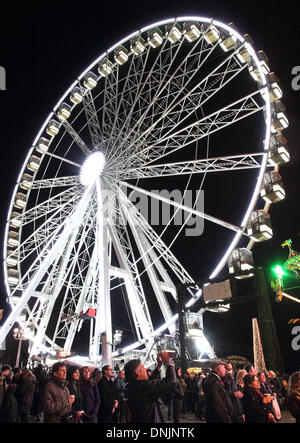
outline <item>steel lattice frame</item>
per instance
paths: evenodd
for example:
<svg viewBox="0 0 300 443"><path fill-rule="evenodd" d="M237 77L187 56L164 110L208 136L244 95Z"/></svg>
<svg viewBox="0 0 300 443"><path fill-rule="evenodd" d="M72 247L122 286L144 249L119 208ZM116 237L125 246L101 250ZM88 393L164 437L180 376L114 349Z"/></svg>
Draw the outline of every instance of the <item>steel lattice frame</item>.
<svg viewBox="0 0 300 443"><path fill-rule="evenodd" d="M152 320L142 280L143 273L148 276L157 304L165 323L159 331L167 329L174 334L176 315L171 311L168 296L176 300L176 283L193 283L193 279L150 224L130 201L129 194L136 191L234 231L232 242L210 276L216 276L242 237L251 212L256 204L267 162L271 128L271 106L268 82L254 48L231 26L204 17L187 17L167 20L145 28L125 38L94 61L69 88L42 126L26 158L13 194L8 215L4 249L5 280L12 312L0 332L1 343L16 320L34 330L34 338L30 353L37 354L44 349L70 350L75 336L80 328L79 314L93 305L97 313L90 323L89 352L91 361L100 361L100 343L102 339L102 363L112 360L112 329L110 292L121 286L125 291L137 340L123 352L143 346L147 355L151 356L157 330ZM242 221L237 225L150 192L143 184L157 178L210 173L226 174L257 169L257 179L250 199L241 207ZM232 138L240 123L254 120L259 136L252 153L222 148L218 154L193 156L193 150L202 140L206 143L214 134L232 130ZM89 186L82 186L79 176L84 160L96 150L105 153L106 161L103 173ZM187 31L176 41L170 42L172 24ZM154 48L147 38L157 29L162 43ZM234 45L225 53L220 47L220 42L233 37ZM124 64L117 63L115 54L122 47L128 59ZM250 62L259 73L260 81L255 83L248 71ZM206 38L213 25L220 37L211 43ZM91 72L96 79L97 87L88 87L85 83ZM58 114L66 103L71 116L59 119ZM76 88L81 100L78 104L68 100ZM59 130L57 134L49 132L48 126L54 119ZM192 24L200 34L186 38ZM38 148L42 138L46 138L47 148L42 151ZM104 76L98 68L104 64L110 68ZM240 61L241 51L247 51L248 61ZM137 54L136 40L142 43L143 49ZM232 92L232 98L228 101L228 90ZM33 160L38 164L34 168L30 166ZM9 239L13 231L15 242ZM51 326L53 315L57 319Z"/></svg>

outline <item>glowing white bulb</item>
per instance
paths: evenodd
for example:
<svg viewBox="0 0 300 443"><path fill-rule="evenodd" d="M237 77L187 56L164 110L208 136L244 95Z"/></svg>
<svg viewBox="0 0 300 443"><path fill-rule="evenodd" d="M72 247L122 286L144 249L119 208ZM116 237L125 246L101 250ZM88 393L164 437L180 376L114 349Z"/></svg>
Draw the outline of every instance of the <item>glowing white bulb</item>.
<svg viewBox="0 0 300 443"><path fill-rule="evenodd" d="M94 152L86 159L81 169L80 174L80 180L82 184L88 186L95 182L102 173L104 169L105 163L105 155L101 152Z"/></svg>

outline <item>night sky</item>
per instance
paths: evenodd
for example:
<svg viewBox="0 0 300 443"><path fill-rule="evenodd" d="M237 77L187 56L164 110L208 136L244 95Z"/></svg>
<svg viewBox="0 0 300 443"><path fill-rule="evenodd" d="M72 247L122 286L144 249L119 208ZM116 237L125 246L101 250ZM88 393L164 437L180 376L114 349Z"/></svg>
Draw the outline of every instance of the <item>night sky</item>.
<svg viewBox="0 0 300 443"><path fill-rule="evenodd" d="M291 161L280 169L286 193L286 199L272 206L270 211L274 235L271 240L255 245L253 252L255 264L264 268L268 286L271 278L270 268L275 263L287 260L288 250L281 248L281 243L288 238L292 239L294 248L300 251L299 203L300 88L292 88L292 71L295 66L300 66L300 7L298 1L290 0L286 2L227 1L180 1L124 2L97 2L93 0L88 2L52 1L26 1L26 8L19 12L12 6L1 6L1 38L0 65L6 70L6 90L0 92L2 172L1 189L1 239L4 239L4 228L11 195L21 167L37 133L58 100L83 70L102 53L127 35L152 23L173 17L195 15L214 18L226 23L233 22L241 34L250 34L256 50L263 49L269 58L269 66L279 79L290 125L283 135L287 138ZM241 306L225 314L207 314L204 318L205 332L219 356L238 354L252 358L251 307ZM206 278L211 271L209 258L221 254L223 245L210 229L209 224L205 224L204 233L199 244L194 240L180 240L174 246L174 252L195 280ZM282 354L288 371L294 371L300 363L300 351L293 351L291 347L292 335L288 319L300 317L300 305L288 300L276 304L270 291L271 302ZM287 289L300 285L300 281L291 274L285 281ZM290 294L300 298L300 288L290 290ZM5 286L1 283L2 305L5 299ZM210 202L209 196L205 195L205 201ZM3 273L1 265L1 282L3 282ZM233 206L238 210L238 202Z"/></svg>

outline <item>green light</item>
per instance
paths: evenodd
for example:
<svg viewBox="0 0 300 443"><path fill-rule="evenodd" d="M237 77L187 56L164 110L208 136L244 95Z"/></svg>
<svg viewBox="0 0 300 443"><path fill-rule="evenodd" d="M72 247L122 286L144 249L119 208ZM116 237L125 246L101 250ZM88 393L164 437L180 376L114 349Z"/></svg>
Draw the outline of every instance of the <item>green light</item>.
<svg viewBox="0 0 300 443"><path fill-rule="evenodd" d="M278 265L274 268L272 268L272 269L279 278L280 278L284 275L286 275L283 269L280 265Z"/></svg>

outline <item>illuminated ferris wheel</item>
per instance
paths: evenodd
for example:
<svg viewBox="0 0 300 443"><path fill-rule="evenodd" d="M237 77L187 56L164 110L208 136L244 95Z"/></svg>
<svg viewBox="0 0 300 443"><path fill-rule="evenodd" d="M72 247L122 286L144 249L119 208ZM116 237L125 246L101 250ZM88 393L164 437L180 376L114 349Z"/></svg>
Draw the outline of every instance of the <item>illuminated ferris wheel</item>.
<svg viewBox="0 0 300 443"><path fill-rule="evenodd" d="M12 311L0 332L0 343L16 321L32 332L30 356L44 352L70 351L77 336L84 333L90 361L110 362L114 352L113 339L114 318L122 304L134 332L134 340L117 353L126 354L138 348L150 359L157 335L164 331L174 335L176 331L176 286L181 283L194 283L193 279L171 250L171 246L182 232L182 226L169 243L162 238L171 221L160 234L136 203L137 198L156 202L213 224L226 233L228 241L224 251L211 251L207 258L211 267L210 279L217 275L237 249L241 240L247 240L249 252L254 242L270 238L272 231L267 210L269 204L279 198L282 190L278 166L289 159L281 132L288 126L277 78L269 70L266 57L262 51L256 52L249 36L241 36L232 24L226 25L216 20L200 17L182 17L153 24L130 35L105 52L82 73L61 98L42 126L29 149L13 193L7 220L4 250L5 281ZM182 179L184 194L195 182L197 191L226 188L227 177L236 175L236 189L242 176L246 177L248 196L239 201L239 218L232 222L230 201L225 212L221 201L216 198L212 213L197 206L156 191L164 179L168 187ZM254 210L262 191L267 202L262 210ZM213 350L203 335L202 342L208 355L213 355ZM187 304L191 308L201 292L195 290ZM153 309L161 320L155 325Z"/></svg>

